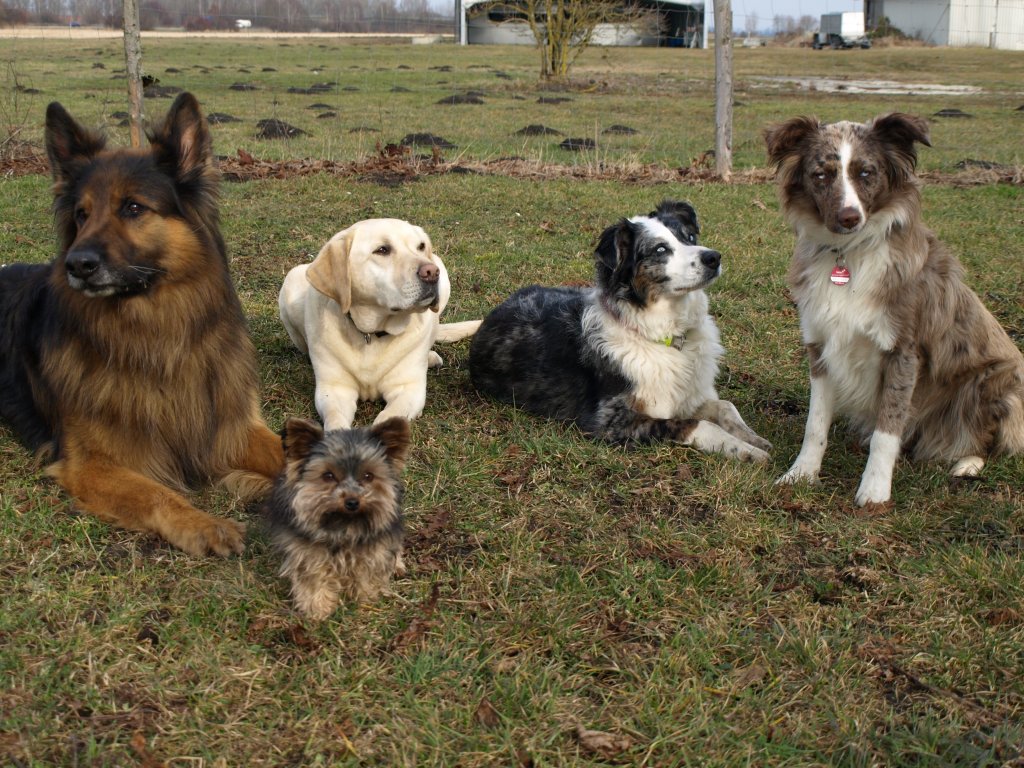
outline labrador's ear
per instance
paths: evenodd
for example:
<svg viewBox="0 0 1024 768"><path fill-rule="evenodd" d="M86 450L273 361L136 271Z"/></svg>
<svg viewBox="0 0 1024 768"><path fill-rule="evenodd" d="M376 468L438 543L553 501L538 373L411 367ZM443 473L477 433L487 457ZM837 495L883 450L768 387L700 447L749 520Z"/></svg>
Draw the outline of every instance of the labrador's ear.
<svg viewBox="0 0 1024 768"><path fill-rule="evenodd" d="M351 306L351 281L349 267L349 254L352 240L351 227L338 233L325 244L306 272L307 281L320 293L338 303L343 313L347 313Z"/></svg>
<svg viewBox="0 0 1024 768"><path fill-rule="evenodd" d="M430 305L429 309L435 313L439 313L444 310L449 300L451 292L451 286L447 270L442 260L438 254L432 250L428 238L428 250L430 259L439 269L439 273L437 297L434 302Z"/></svg>

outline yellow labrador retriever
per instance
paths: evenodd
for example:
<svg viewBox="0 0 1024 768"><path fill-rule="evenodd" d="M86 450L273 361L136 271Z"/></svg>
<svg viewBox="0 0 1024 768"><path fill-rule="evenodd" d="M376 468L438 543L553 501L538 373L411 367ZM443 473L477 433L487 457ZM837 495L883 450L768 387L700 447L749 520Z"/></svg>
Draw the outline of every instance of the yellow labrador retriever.
<svg viewBox="0 0 1024 768"><path fill-rule="evenodd" d="M312 263L293 268L286 277L279 295L280 316L293 343L311 358L315 379L315 405L327 431L351 427L359 400L385 399L386 407L377 415L374 424L395 416L413 419L421 414L426 401L426 369L441 364L441 359L431 348L435 341L455 341L473 335L481 321L441 324L438 316L447 304L451 288L445 265L432 249L431 240L423 229L400 219L371 219L357 222L329 239Z"/></svg>

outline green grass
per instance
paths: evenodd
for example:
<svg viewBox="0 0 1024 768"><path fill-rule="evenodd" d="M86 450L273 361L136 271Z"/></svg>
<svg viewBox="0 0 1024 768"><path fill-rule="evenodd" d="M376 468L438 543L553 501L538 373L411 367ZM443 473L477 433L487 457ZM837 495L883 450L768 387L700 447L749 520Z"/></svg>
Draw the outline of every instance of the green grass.
<svg viewBox="0 0 1024 768"><path fill-rule="evenodd" d="M714 145L713 51L679 49L588 50L573 69L573 90L547 91L538 86L536 53L521 47L355 45L340 40L288 40L275 41L143 39L144 70L166 85L194 91L208 112L228 113L242 121L216 126L218 152L233 155L239 147L263 159L310 157L345 160L373 155L377 143L398 142L409 133L434 133L457 145L445 158L493 159L510 156L579 165L651 163L685 167ZM922 153L922 168L951 171L965 158L1021 165L1019 82L1024 78L1024 63L1018 53L969 49L878 48L866 51L818 51L782 48L736 49L734 162L737 169L764 166L762 127L798 112L818 114L823 120L864 119L896 109L930 115L944 108L961 108L975 119L936 119L931 127L934 149ZM57 99L88 124L106 126L123 141L128 133L111 114L126 110L122 47L119 41L42 41L17 38L3 41L8 89L16 83L42 93L17 95L0 112L16 114L30 139L40 137L45 104ZM788 76L894 80L911 84L972 85L984 90L976 96L885 96L798 90L793 85L769 79ZM258 119L280 118L310 134L291 140L255 139ZM598 143L595 152L575 153L557 147L564 137L592 138ZM535 122L562 132L563 136L525 138L514 134ZM481 92L484 105L438 105L440 99L471 92ZM287 90L328 82L336 83L336 92L304 96ZM617 124L634 128L636 135L606 134L605 129ZM330 105L337 116L318 120L317 102ZM145 108L158 115L170 101L152 98ZM572 99L562 104L539 104L540 96ZM256 91L230 91L233 84L253 85Z"/></svg>
<svg viewBox="0 0 1024 768"><path fill-rule="evenodd" d="M728 352L719 386L757 430L776 444L766 468L738 464L670 445L632 451L586 442L576 431L481 399L467 379L465 342L440 349L447 365L431 373L424 417L415 422L413 455L406 471L409 575L394 584L395 596L342 610L319 626L302 622L290 609L276 559L252 513L226 494L197 493L197 504L217 513L251 521L246 555L231 560L189 558L158 541L81 517L7 432L0 432L0 756L9 765L678 765L1002 766L1020 757L1024 745L1024 457L990 463L978 484L950 486L942 466L899 463L892 509L867 517L851 505L866 455L841 425L835 428L820 487L780 490L771 484L798 451L808 393L795 312L783 279L791 245L772 187L432 176L394 186L326 175L225 185L221 210L237 283L260 354L265 413L278 429L287 414L313 416L310 365L291 346L276 316L276 292L285 271L310 257L324 240L358 218L398 215L426 227L452 274L449 320L480 317L514 289L530 281L550 284L590 279L590 251L601 229L666 197L689 198L699 209L706 243L724 253L725 274L708 292ZM972 283L1020 345L1024 338L1020 243L1024 242L1020 187L927 185L924 214L937 232L963 258ZM423 88L442 76L428 67L451 62L468 79L479 61L518 73L521 88L532 95L532 59L521 51L332 46L315 48L151 43L150 61L359 63L367 87L352 98L373 112L371 84L407 61ZM628 94L621 83L675 70L676 51L643 51L620 73L599 51L586 56L579 76L602 67L622 102L654 105L658 116L633 109L613 117L647 131L669 163L692 139L677 135L711 130L647 86ZM44 261L54 252L48 178L0 177L1 261ZM764 164L753 146L761 122L814 107L823 116L865 116L887 107L846 97L772 95L749 106L758 123L738 126L750 164ZM913 51L932 67L906 74L953 82L974 77L994 88L1021 59L987 52ZM970 154L1019 163L1014 114L979 96L960 108L977 114ZM737 52L745 75L815 64L880 67L904 52ZM48 58L63 74L45 83L41 101L60 97L75 114L102 106L60 78L92 75L83 58L76 67L57 63L50 45L22 40L13 43L18 69ZM387 141L419 129L457 139L492 125L471 116L445 121L445 106L397 127ZM259 156L317 156L322 136L308 144L263 145L240 134L215 134L220 152L243 146ZM254 120L265 108L191 82L208 111L244 113ZM620 738L610 757L592 751L576 729L600 730ZM121 109L119 85L106 80L117 58L108 50L108 73L95 79L108 104L92 114ZM707 61L701 52L691 76L700 80L682 100L709 99ZM513 123L549 122L538 106L524 101ZM935 121L932 131L968 145L967 128ZM925 163L951 169L956 152L922 151ZM372 419L374 405L361 408L359 421Z"/></svg>

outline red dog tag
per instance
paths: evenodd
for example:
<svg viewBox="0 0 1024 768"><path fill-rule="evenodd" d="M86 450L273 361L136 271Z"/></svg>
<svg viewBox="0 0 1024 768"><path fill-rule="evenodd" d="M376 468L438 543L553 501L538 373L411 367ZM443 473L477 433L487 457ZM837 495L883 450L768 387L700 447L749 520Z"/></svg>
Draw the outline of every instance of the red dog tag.
<svg viewBox="0 0 1024 768"><path fill-rule="evenodd" d="M850 270L844 266L836 265L831 272L830 277L831 282L836 285L842 286L848 283L850 279Z"/></svg>

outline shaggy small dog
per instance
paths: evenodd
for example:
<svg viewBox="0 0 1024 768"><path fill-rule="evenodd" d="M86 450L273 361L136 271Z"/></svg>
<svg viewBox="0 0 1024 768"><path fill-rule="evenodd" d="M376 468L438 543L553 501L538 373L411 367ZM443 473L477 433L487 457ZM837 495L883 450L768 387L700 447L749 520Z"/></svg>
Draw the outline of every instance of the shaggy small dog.
<svg viewBox="0 0 1024 768"><path fill-rule="evenodd" d="M286 464L265 507L273 544L285 556L279 574L291 580L291 593L298 610L310 618L322 621L334 611L342 597L355 601L373 599L386 588L393 573L405 571L402 561L403 526L402 503L404 488L400 478L409 447L410 434L408 421L395 417L368 429L325 431L314 421L292 418L287 421L282 436Z"/></svg>
<svg viewBox="0 0 1024 768"><path fill-rule="evenodd" d="M963 267L923 223L914 143L930 146L926 120L895 112L864 124L849 122L822 124L814 118L798 117L765 131L769 160L776 166L783 213L797 235L788 281L799 309L802 333L810 365L810 404L802 448L793 465L778 482L817 481L834 413L846 415L854 428L870 440L869 456L855 500L858 505L889 501L894 464L902 451L917 459L949 462L954 476L978 475L989 455L1024 452L1024 356L965 281Z"/></svg>
<svg viewBox="0 0 1024 768"><path fill-rule="evenodd" d="M471 343L469 364L472 381L480 392L540 415L572 422L590 436L616 443L646 443L664 439L749 461L764 462L772 445L749 429L732 404L717 397L714 384L723 351L704 289L720 274L720 253L697 245L698 226L696 213L689 203L665 201L652 213L623 220L603 231L595 252L596 288L550 288L532 285L515 293L486 317Z"/></svg>

